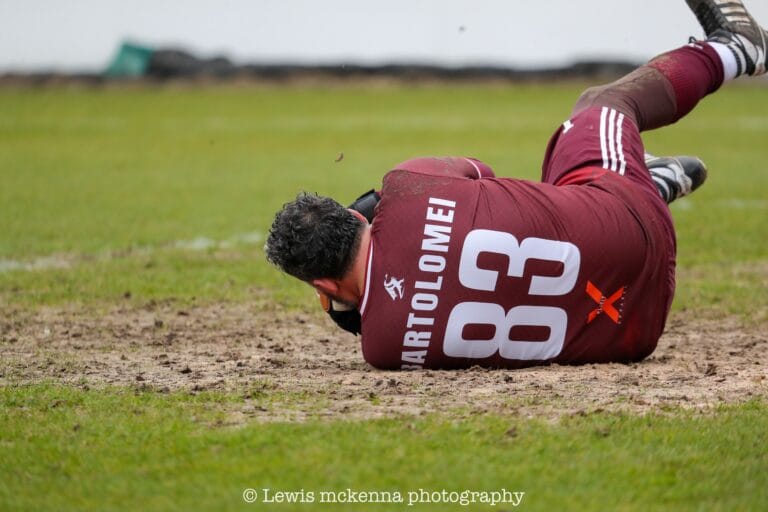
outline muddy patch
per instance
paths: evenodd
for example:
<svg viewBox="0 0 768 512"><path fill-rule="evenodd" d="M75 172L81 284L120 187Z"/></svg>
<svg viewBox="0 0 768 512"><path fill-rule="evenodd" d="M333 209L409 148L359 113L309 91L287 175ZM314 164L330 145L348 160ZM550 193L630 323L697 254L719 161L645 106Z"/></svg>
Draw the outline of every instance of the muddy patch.
<svg viewBox="0 0 768 512"><path fill-rule="evenodd" d="M555 418L565 414L581 414L599 410L645 412L680 407L702 409L768 395L768 329L763 326L744 326L736 318L698 321L689 314L673 315L655 353L643 362L625 365L550 366L519 370L485 370L477 368L461 371L384 372L372 369L362 359L358 339L339 331L321 315L277 311L266 312L256 304L221 304L185 308L170 303L152 303L142 307L130 306L104 311L58 308L8 312L0 321L0 385L52 381L88 387L108 385L130 386L158 392L219 390L238 393L244 399L232 406L234 422L300 420L312 417L364 418L448 411L471 414L496 411L525 416Z"/></svg>

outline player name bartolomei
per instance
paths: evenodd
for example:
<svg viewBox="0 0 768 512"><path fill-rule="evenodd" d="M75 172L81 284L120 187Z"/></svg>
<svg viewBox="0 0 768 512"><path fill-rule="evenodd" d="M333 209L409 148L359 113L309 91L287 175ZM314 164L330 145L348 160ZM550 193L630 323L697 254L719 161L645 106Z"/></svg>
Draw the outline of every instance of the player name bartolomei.
<svg viewBox="0 0 768 512"><path fill-rule="evenodd" d="M443 273L446 267L446 255L449 249L456 202L439 198L429 197L423 233L424 237L421 244L421 254L418 260L418 268L420 279L414 282L414 293L410 302L411 310L408 315L406 324L407 330L403 338L402 369L415 369L422 368L432 336L432 328L436 319L429 314L437 308L439 301L439 295L443 282Z"/></svg>

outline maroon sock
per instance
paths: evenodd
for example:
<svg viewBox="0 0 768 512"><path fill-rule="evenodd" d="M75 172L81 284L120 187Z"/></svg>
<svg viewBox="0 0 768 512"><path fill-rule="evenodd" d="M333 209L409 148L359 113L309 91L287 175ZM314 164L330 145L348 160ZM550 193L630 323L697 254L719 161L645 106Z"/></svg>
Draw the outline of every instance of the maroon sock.
<svg viewBox="0 0 768 512"><path fill-rule="evenodd" d="M697 42L659 56L650 61L647 65L660 71L671 84L675 94L677 109L675 122L689 113L702 98L715 91L722 85L724 78L724 71L722 62L716 51L709 44Z"/></svg>
<svg viewBox="0 0 768 512"><path fill-rule="evenodd" d="M616 109L633 119L641 131L649 130L672 124L690 112L701 99L721 86L724 76L723 65L716 51L707 44L695 43L672 51L654 58L652 61L613 83L588 89L579 99L574 109L574 114L584 109L596 106L608 106Z"/></svg>

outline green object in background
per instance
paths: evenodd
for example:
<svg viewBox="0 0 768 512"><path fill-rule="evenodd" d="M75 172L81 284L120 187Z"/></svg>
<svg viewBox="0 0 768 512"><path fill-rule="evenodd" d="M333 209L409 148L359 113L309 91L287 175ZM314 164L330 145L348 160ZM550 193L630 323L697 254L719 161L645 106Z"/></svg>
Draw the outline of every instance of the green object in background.
<svg viewBox="0 0 768 512"><path fill-rule="evenodd" d="M114 58L105 71L105 75L109 77L136 77L143 76L147 70L154 51L154 49L126 42L121 44L120 48Z"/></svg>

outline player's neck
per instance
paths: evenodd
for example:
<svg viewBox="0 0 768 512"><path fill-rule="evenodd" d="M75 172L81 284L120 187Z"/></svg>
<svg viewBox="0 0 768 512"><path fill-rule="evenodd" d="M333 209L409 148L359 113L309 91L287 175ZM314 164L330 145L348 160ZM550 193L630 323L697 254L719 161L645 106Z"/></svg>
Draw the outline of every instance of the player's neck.
<svg viewBox="0 0 768 512"><path fill-rule="evenodd" d="M354 294L356 298L356 305L359 306L365 291L365 280L367 269L369 249L371 241L371 225L366 224L362 231L359 247L349 274L350 284L353 289Z"/></svg>

